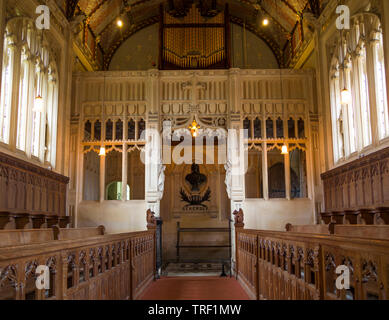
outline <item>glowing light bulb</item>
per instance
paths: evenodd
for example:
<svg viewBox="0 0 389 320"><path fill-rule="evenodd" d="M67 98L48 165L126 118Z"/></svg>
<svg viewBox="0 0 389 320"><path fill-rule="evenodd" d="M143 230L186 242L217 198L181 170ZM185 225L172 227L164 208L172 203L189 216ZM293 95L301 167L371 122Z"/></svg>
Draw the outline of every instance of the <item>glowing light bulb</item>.
<svg viewBox="0 0 389 320"><path fill-rule="evenodd" d="M106 154L106 150L104 146L103 145L100 149L99 156L105 156Z"/></svg>
<svg viewBox="0 0 389 320"><path fill-rule="evenodd" d="M117 25L119 28L123 27L123 22L120 18L119 20L118 18Z"/></svg>
<svg viewBox="0 0 389 320"><path fill-rule="evenodd" d="M285 155L288 154L288 149L287 145L284 144L282 147L281 154Z"/></svg>
<svg viewBox="0 0 389 320"><path fill-rule="evenodd" d="M266 18L264 18L262 22L263 26L268 26L269 24L269 20Z"/></svg>
<svg viewBox="0 0 389 320"><path fill-rule="evenodd" d="M191 131L191 133L193 137L197 137L198 133L198 129L200 129L200 127L197 123L195 119L194 119L192 123L189 127L189 128Z"/></svg>
<svg viewBox="0 0 389 320"><path fill-rule="evenodd" d="M43 99L39 94L35 99L33 110L35 112L41 112L39 113L43 112L44 108L44 101Z"/></svg>
<svg viewBox="0 0 389 320"><path fill-rule="evenodd" d="M351 92L347 89L346 88L342 90L341 95L341 103L344 104L350 104L352 100Z"/></svg>

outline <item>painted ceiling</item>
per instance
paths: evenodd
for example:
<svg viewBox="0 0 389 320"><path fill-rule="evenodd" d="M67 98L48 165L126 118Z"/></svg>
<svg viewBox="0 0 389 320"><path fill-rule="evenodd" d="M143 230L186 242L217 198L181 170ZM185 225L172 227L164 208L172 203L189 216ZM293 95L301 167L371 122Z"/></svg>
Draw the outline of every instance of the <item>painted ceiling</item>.
<svg viewBox="0 0 389 320"><path fill-rule="evenodd" d="M177 11L183 10L192 0L65 0L56 0L66 17L70 21L82 15L89 31L97 43L105 62L108 63L117 49L130 36L141 29L159 21L160 6L163 2L166 8ZM325 6L326 0L197 0L203 6L222 8L228 2L231 22L244 26L266 42L276 55L280 63L289 43L293 42L293 38L297 27L301 22L303 13L308 12L318 17ZM119 16L124 22L123 28L118 28L116 23ZM267 27L262 26L262 21L265 17L271 21Z"/></svg>

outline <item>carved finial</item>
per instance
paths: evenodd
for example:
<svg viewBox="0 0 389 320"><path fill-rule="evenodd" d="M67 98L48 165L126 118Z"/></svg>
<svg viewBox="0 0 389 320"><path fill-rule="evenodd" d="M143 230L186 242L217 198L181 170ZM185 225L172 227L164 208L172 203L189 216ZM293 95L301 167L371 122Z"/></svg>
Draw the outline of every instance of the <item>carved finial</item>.
<svg viewBox="0 0 389 320"><path fill-rule="evenodd" d="M149 209L147 211L147 218L146 216L147 223L147 227L149 230L154 229L155 229L157 224L156 219L154 215L156 214Z"/></svg>
<svg viewBox="0 0 389 320"><path fill-rule="evenodd" d="M242 208L241 210L240 208L238 212L236 209L233 213L234 217L234 222L235 228L243 228L244 226L244 216Z"/></svg>

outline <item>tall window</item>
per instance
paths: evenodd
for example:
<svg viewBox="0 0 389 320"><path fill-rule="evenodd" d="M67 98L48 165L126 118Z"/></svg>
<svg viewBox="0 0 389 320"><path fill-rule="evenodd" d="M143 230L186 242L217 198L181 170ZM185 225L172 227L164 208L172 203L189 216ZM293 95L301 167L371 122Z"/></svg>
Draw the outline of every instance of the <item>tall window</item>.
<svg viewBox="0 0 389 320"><path fill-rule="evenodd" d="M330 74L331 108L333 141L334 157L335 163L359 152L365 152L366 148L380 144L382 139L389 137L389 124L385 69L381 24L378 16L370 14L359 14L353 17L351 30L340 35L335 46Z"/></svg>
<svg viewBox="0 0 389 320"><path fill-rule="evenodd" d="M358 70L359 82L360 101L361 115L362 137L362 146L365 147L371 144L371 137L370 116L369 93L369 89L367 76L366 59L366 48L362 48L360 56L358 60L359 66Z"/></svg>
<svg viewBox="0 0 389 320"><path fill-rule="evenodd" d="M343 131L344 133L343 122L343 116L340 95L339 70L339 65L336 59L333 63L331 78L330 88L331 96L331 101L332 109L331 107L332 122L332 126L334 146L334 155L336 163L340 159L344 157L344 138Z"/></svg>
<svg viewBox="0 0 389 320"><path fill-rule="evenodd" d="M378 39L375 43L374 49L374 61L376 89L377 113L378 122L379 138L382 139L389 136L388 104L387 100L386 81L385 74L384 55L382 33L378 33Z"/></svg>
<svg viewBox="0 0 389 320"><path fill-rule="evenodd" d="M31 153L33 156L38 157L39 155L40 130L41 118L41 112L37 110L39 109L38 102L36 98L37 96L42 94L39 88L43 87L42 86L42 82L40 70L39 66L36 66L35 71L35 85L34 96L35 98L32 113L32 134Z"/></svg>
<svg viewBox="0 0 389 320"><path fill-rule="evenodd" d="M21 68L19 88L19 94L18 117L18 121L17 148L20 150L25 151L26 143L27 114L28 99L29 89L29 78L30 70L28 58L27 54L25 50L23 50L21 58Z"/></svg>
<svg viewBox="0 0 389 320"><path fill-rule="evenodd" d="M0 141L10 146L10 150L15 148L26 153L27 157L33 157L41 162L51 166L55 166L58 102L58 80L56 62L53 58L48 43L42 33L37 31L33 20L17 18L10 20L7 24L7 30L5 37L2 72L0 111ZM11 117L17 120L16 126L10 129L10 121ZM11 134L16 137L15 142L9 139ZM15 45L12 41L13 37L19 39ZM17 69L19 74L14 74Z"/></svg>
<svg viewBox="0 0 389 320"><path fill-rule="evenodd" d="M11 105L13 72L13 60L14 52L12 44L10 38L5 34L4 49L3 63L2 78L1 91L0 114L0 141L5 143L9 143L9 131L10 123Z"/></svg>
<svg viewBox="0 0 389 320"><path fill-rule="evenodd" d="M347 114L348 136L347 143L348 141L348 154L353 154L356 150L356 139L357 137L356 132L355 112L355 108L357 104L355 99L352 99L348 104L344 104L344 114ZM350 91L355 92L352 80L353 76L352 71L353 73L353 67L352 62L348 62L348 67L344 70L343 75L345 78L345 88Z"/></svg>

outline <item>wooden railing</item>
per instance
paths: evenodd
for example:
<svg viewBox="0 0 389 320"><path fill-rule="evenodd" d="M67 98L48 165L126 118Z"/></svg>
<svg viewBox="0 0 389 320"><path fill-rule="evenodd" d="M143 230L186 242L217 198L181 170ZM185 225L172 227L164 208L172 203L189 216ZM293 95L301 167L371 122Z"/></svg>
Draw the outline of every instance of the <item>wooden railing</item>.
<svg viewBox="0 0 389 320"><path fill-rule="evenodd" d="M35 300L54 299L137 299L153 278L155 274L155 229L144 232L94 236L82 239L68 240L55 240L39 244L22 245L12 247L0 248L0 299L13 299L18 300L31 299ZM47 266L50 274L49 288L39 290L36 285L37 274L36 273L38 266Z"/></svg>
<svg viewBox="0 0 389 320"><path fill-rule="evenodd" d="M334 235L306 233L247 230L236 228L236 275L252 299L295 300L330 299L361 300L374 299L378 300L389 299L389 239L384 240L374 239L362 239L358 237L336 235L336 228ZM336 268L341 265L347 266L350 271L350 289L337 290L336 285L336 279L340 275L336 273Z"/></svg>

